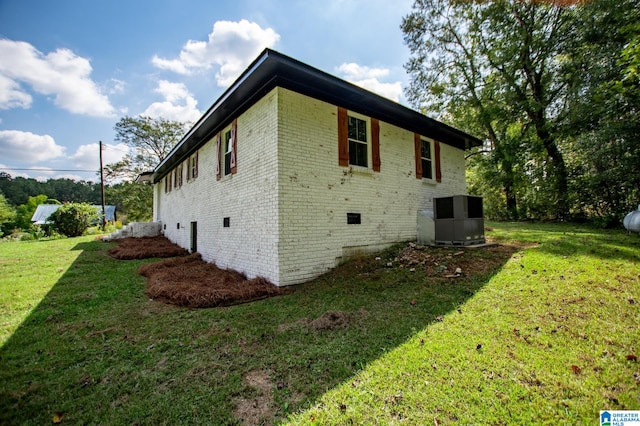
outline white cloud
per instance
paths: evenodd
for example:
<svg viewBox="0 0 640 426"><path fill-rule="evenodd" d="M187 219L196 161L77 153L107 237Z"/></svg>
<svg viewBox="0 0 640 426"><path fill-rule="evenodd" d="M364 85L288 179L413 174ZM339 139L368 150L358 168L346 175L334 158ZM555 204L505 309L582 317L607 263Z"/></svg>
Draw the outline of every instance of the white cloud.
<svg viewBox="0 0 640 426"><path fill-rule="evenodd" d="M54 139L49 135L39 135L28 132L13 130L0 130L0 156L6 159L10 159L16 161L22 161L34 163L59 157L64 155L64 147L57 145Z"/></svg>
<svg viewBox="0 0 640 426"><path fill-rule="evenodd" d="M197 101L183 83L173 83L162 79L158 84L158 86L154 91L163 96L165 100L162 102L154 102L140 115L152 117L191 123L196 121L201 116L201 112L197 108Z"/></svg>
<svg viewBox="0 0 640 426"><path fill-rule="evenodd" d="M402 87L401 82L387 83L380 82L379 78L389 75L389 70L382 68L371 68L366 66L362 66L355 63L345 63L336 68L336 71L348 81L361 87L371 91L394 101L399 102L402 92Z"/></svg>
<svg viewBox="0 0 640 426"><path fill-rule="evenodd" d="M7 104L12 107L19 106L25 108L31 103L26 100L28 95L24 90L20 90L19 81L28 85L37 93L54 97L54 102L57 106L73 113L104 117L110 117L115 115L115 111L108 98L90 78L92 68L88 59L76 55L68 49L58 49L45 55L29 43L4 39L0 39L0 55L3 59L0 63L0 75L5 80L0 85L0 100L6 99L13 100ZM16 106L16 96L19 102ZM7 85L6 79L10 81Z"/></svg>
<svg viewBox="0 0 640 426"><path fill-rule="evenodd" d="M32 101L32 97L21 89L19 84L15 81L1 74L0 75L0 109L23 108L30 108Z"/></svg>
<svg viewBox="0 0 640 426"><path fill-rule="evenodd" d="M94 169L98 171L100 166L99 159L99 143L92 143L79 146L74 154L68 157L72 161L75 167L86 170ZM115 163L119 161L130 151L126 144L121 143L116 145L108 144L103 144L103 164L106 165Z"/></svg>
<svg viewBox="0 0 640 426"><path fill-rule="evenodd" d="M216 76L217 84L222 87L228 87L258 54L266 47L272 47L280 39L280 35L270 28L264 29L257 24L243 19L239 22L225 21L218 21L214 23L212 31L207 41L198 41L190 40L184 45L177 59L165 59L154 55L152 62L156 67L172 71L181 74L190 74L196 71L208 70L214 65L220 66Z"/></svg>
<svg viewBox="0 0 640 426"><path fill-rule="evenodd" d="M124 81L113 78L104 84L105 91L110 95L123 93L125 88L126 84Z"/></svg>
<svg viewBox="0 0 640 426"><path fill-rule="evenodd" d="M344 63L337 68L337 71L342 74L346 78L352 80L356 80L383 77L389 75L389 70L382 68L371 68L366 66L362 66L355 63Z"/></svg>

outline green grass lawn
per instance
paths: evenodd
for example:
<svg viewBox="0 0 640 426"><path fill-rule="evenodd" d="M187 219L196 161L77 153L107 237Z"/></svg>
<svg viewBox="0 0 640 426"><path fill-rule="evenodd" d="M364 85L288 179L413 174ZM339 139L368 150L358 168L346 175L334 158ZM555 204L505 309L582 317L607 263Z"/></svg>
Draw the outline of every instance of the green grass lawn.
<svg viewBox="0 0 640 426"><path fill-rule="evenodd" d="M493 269L452 279L435 278L422 267L401 268L395 260L400 246L375 257L357 259L308 284L297 286L291 294L233 307L199 310L170 307L148 299L144 293L144 279L135 272L146 261L115 261L105 254L110 245L87 237L44 242L0 243L0 424L48 424L55 420L65 424L240 424L244 423L339 424L596 424L601 409L640 409L640 345L640 238L617 231L604 231L576 225L493 224L489 235L498 242L516 245L512 251L496 252ZM343 322L327 329L312 326L327 313L338 312ZM487 262L488 250L474 249L461 254L469 264Z"/></svg>

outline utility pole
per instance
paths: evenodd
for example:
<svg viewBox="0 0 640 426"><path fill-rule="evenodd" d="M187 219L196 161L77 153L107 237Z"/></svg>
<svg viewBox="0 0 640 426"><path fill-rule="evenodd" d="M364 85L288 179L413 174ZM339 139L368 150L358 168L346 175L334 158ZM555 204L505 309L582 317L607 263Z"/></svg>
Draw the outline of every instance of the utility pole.
<svg viewBox="0 0 640 426"><path fill-rule="evenodd" d="M103 145L101 141L99 141L99 145L100 155L99 154L100 161L100 165L101 187L101 192L102 214L102 230L105 231L106 227L106 218L105 197L104 180L103 157Z"/></svg>

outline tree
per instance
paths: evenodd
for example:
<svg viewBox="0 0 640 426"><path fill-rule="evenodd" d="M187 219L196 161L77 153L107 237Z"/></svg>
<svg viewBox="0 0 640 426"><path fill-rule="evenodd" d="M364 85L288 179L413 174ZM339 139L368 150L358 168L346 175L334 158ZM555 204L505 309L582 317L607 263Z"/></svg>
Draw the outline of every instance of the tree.
<svg viewBox="0 0 640 426"><path fill-rule="evenodd" d="M115 125L116 136L115 141L126 143L134 153L126 155L119 163L110 164L105 167L105 178L111 180L118 178L123 178L130 181L143 172L153 170L168 154L179 141L185 131L187 124L181 122L168 120L161 118L154 118L142 116L136 118L125 116Z"/></svg>
<svg viewBox="0 0 640 426"><path fill-rule="evenodd" d="M51 179L43 182L30 178L17 177L13 178L8 174L4 172L0 172L0 189L5 195L9 203L15 206L27 203L28 197L43 194L50 198L66 202L85 202L99 204L101 196L99 184L86 181L77 181L65 178Z"/></svg>
<svg viewBox="0 0 640 426"><path fill-rule="evenodd" d="M568 164L572 179L571 192L575 194L577 208L584 216L599 216L604 225L618 225L627 212L634 209L640 201L640 142L637 136L640 132L640 23L640 8L637 0L599 0L587 3L575 11L578 17L572 53L568 61L568 74L574 83L568 97L568 102L571 113L566 121L565 134L567 142Z"/></svg>
<svg viewBox="0 0 640 426"><path fill-rule="evenodd" d="M123 213L128 221L147 221L152 220L153 202L153 187L149 185L130 182L122 182L105 188L106 197L110 204L115 204L118 211Z"/></svg>
<svg viewBox="0 0 640 426"><path fill-rule="evenodd" d="M0 238L11 230L7 228L13 227L13 221L16 215L15 209L7 202L5 196L0 191Z"/></svg>
<svg viewBox="0 0 640 426"><path fill-rule="evenodd" d="M403 19L402 29L412 56L406 67L412 79L406 96L417 107L428 113L437 113L444 119L487 140L487 144L482 151L488 155L474 160L493 167L495 182L501 184L508 217L519 217L518 199L527 193L536 195L548 188L545 214L564 218L568 212L566 163L557 141L558 124L566 112L561 99L567 88L559 62L570 34L571 18L570 10L546 4L513 0L489 2L462 2L451 0L416 0L413 12ZM518 177L523 184L529 188L518 187Z"/></svg>
<svg viewBox="0 0 640 426"><path fill-rule="evenodd" d="M52 222L53 229L60 233L69 237L74 237L82 235L91 224L99 219L99 214L96 208L86 203L65 203L49 216L48 220Z"/></svg>
<svg viewBox="0 0 640 426"><path fill-rule="evenodd" d="M31 229L32 225L31 219L36 210L38 205L51 203L52 204L60 204L55 200L50 200L48 196L44 194L40 194L36 196L29 196L26 203L17 207L15 223L16 227L25 230Z"/></svg>

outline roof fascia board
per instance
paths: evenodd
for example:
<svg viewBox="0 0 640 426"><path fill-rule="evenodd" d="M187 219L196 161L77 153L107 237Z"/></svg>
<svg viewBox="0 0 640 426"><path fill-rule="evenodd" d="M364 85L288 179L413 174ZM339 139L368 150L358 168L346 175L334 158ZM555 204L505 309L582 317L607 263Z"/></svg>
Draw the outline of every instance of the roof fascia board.
<svg viewBox="0 0 640 426"><path fill-rule="evenodd" d="M235 117L243 112L276 86L282 87L357 112L422 135L435 138L446 144L462 149L466 149L481 145L482 141L468 134L402 105L292 58L267 48L260 54L238 78L214 103L154 170L153 183L158 182L177 164L183 161L197 149L208 141Z"/></svg>

